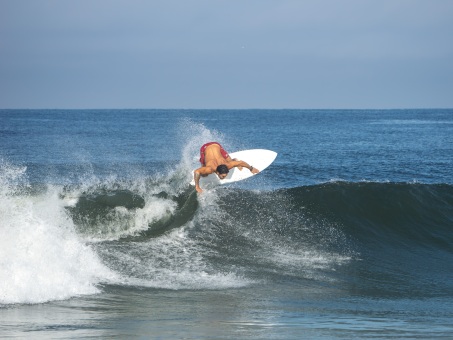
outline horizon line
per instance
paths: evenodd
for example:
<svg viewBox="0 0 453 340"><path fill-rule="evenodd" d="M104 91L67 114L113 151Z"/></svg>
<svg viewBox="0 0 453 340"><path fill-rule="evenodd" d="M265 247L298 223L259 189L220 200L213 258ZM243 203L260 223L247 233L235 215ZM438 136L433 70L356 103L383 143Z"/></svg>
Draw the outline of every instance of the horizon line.
<svg viewBox="0 0 453 340"><path fill-rule="evenodd" d="M370 111L375 110L375 111L392 110L449 110L453 109L453 107L405 107L383 108L258 108L260 107L254 108L126 108L128 107L120 108L51 108L27 108L0 108L1 111L8 110L51 110L55 111L60 110L64 111L79 110L133 110L137 111L142 110L160 110L164 111L175 110L183 110L187 111L192 110L217 110L230 111L239 110L243 111L250 110L265 110L269 111L286 110L298 110L302 111L317 110L321 111L324 110L341 110L360 111L366 110Z"/></svg>

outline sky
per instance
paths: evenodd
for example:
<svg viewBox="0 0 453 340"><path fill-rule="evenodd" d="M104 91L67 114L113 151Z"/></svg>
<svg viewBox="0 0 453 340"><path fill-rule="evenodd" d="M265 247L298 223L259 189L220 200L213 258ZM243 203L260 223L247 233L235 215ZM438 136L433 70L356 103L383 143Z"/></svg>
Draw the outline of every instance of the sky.
<svg viewBox="0 0 453 340"><path fill-rule="evenodd" d="M137 108L236 109L262 108L267 109L383 109L406 108L453 108L453 0L165 0L0 0L0 108L57 109Z"/></svg>

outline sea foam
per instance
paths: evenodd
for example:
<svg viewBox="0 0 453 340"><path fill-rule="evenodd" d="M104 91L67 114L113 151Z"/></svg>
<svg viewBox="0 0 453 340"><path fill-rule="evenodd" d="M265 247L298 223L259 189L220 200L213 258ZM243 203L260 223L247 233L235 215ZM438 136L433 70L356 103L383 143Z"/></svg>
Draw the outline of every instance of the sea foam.
<svg viewBox="0 0 453 340"><path fill-rule="evenodd" d="M73 224L66 214L57 190L51 188L40 194L30 195L27 191L26 169L12 166L2 161L0 169L0 231L1 235L0 240L0 304L35 303L64 299L79 295L98 293L97 285L100 281L113 279L116 274L103 265L100 259L91 247L83 243L75 233Z"/></svg>

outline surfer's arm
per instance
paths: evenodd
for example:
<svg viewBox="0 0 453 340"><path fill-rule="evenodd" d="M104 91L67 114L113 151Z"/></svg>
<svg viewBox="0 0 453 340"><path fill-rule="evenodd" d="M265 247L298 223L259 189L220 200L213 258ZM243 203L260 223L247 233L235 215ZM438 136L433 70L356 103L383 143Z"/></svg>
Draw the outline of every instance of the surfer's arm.
<svg viewBox="0 0 453 340"><path fill-rule="evenodd" d="M239 160L240 161L233 161L229 162L227 166L230 169L234 167L244 167L246 168L254 174L260 173L258 172L260 171L247 163L243 161Z"/></svg>
<svg viewBox="0 0 453 340"><path fill-rule="evenodd" d="M194 172L194 179L196 191L200 193L202 192L202 190L199 184L200 178L202 176L206 176L213 173L212 169L209 167L203 167L196 169Z"/></svg>

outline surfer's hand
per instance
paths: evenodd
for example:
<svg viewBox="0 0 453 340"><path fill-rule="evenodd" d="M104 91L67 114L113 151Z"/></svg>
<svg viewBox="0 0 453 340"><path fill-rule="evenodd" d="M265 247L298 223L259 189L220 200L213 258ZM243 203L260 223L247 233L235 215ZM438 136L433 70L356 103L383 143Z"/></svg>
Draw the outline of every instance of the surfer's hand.
<svg viewBox="0 0 453 340"><path fill-rule="evenodd" d="M198 186L197 188L196 186L196 191L200 194L204 191Z"/></svg>
<svg viewBox="0 0 453 340"><path fill-rule="evenodd" d="M254 174L256 174L260 172L258 169L254 168L252 168L251 172Z"/></svg>

